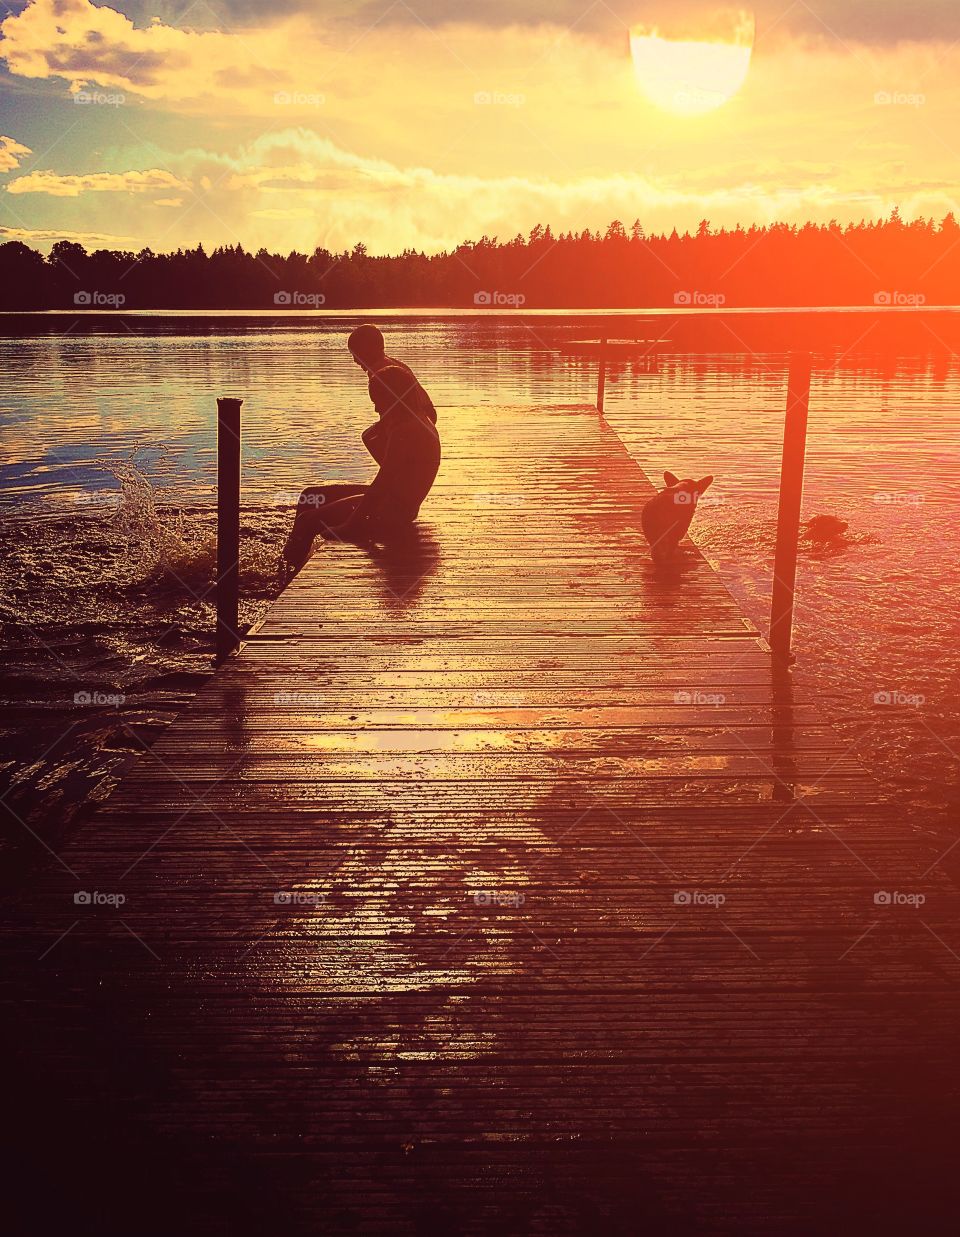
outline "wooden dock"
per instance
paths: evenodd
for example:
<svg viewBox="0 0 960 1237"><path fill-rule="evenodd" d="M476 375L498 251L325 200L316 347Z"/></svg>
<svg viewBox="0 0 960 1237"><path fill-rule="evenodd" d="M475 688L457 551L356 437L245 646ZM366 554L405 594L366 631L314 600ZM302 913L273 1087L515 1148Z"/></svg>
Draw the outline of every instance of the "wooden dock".
<svg viewBox="0 0 960 1237"><path fill-rule="evenodd" d="M34 1153L49 1173L33 1219L66 1215L76 1232L395 1234L790 1233L948 1231L957 1127L958 902L931 840L888 804L809 699L799 696L711 568L692 546L674 575L655 574L638 526L651 486L608 425L586 407L441 409L446 463L411 543L378 554L324 543L237 657L224 664L97 815L8 911L7 954L14 973L16 1149L7 1166L27 1173Z"/></svg>

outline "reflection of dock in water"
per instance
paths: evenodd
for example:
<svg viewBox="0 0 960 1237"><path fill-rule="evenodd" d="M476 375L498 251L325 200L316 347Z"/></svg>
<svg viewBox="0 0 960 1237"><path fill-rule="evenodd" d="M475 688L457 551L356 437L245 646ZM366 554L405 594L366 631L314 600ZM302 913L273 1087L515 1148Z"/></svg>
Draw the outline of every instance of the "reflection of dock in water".
<svg viewBox="0 0 960 1237"><path fill-rule="evenodd" d="M665 336L652 336L644 338L638 337L630 339L589 339L564 341L560 346L560 352L570 356L596 358L598 365L596 408L602 413L604 409L605 391L609 366L613 364L628 365L635 371L652 374L659 371L661 353L664 345L670 342Z"/></svg>
<svg viewBox="0 0 960 1237"><path fill-rule="evenodd" d="M58 1100L57 1126L42 1138L73 1140L72 1208L98 1189L162 1229L187 1210L206 1231L344 1233L829 1232L841 1222L879 1232L902 1200L917 1200L922 1168L953 1147L944 1129L956 1110L955 1028L960 995L955 906L907 821L876 801L875 786L757 635L707 562L691 546L671 575L653 571L638 520L651 486L604 421L584 407L441 409L446 459L421 525L406 543L376 553L324 543L238 656L227 661L24 900L10 947L30 997L16 1011L41 1066L22 1065L21 1084L36 1113ZM74 905L76 890L123 894L123 906ZM927 894L921 910L874 901L896 889Z"/></svg>

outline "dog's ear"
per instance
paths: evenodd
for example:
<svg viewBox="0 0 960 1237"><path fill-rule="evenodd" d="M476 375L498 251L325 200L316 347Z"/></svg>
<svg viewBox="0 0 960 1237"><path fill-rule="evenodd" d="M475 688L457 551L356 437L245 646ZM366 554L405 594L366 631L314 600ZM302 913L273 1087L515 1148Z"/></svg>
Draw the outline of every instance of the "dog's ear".
<svg viewBox="0 0 960 1237"><path fill-rule="evenodd" d="M669 486L674 486L679 484L679 478L675 476L672 472L665 471L663 475L665 483Z"/></svg>
<svg viewBox="0 0 960 1237"><path fill-rule="evenodd" d="M702 494L712 483L714 478L711 474L695 482L695 488L698 494Z"/></svg>

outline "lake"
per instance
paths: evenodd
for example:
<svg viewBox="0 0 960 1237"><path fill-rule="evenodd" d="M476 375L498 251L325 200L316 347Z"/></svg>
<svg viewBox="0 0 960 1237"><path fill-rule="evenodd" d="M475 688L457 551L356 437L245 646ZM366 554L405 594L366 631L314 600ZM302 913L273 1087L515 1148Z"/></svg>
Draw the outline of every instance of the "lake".
<svg viewBox="0 0 960 1237"><path fill-rule="evenodd" d="M38 850L27 829L55 843L78 809L104 796L128 762L181 707L210 665L216 396L243 397L244 617L252 620L276 590L275 563L296 495L306 482L368 478L372 469L358 436L372 418L363 376L345 350L345 334L356 321L328 315L64 315L0 315L0 556L0 621L7 720L1 737L16 840ZM595 398L596 363L558 351L564 341L605 335L666 337L656 369L631 362L610 368L605 415L646 473L717 477L691 533L761 631L767 628L788 346L809 347L814 357L804 518L830 513L848 522L847 534L833 542L805 541L800 560L795 672L888 793L941 829L957 801L960 742L960 572L960 483L957 470L960 398L956 310L910 316L867 312L729 315L623 314L370 312L387 333L388 351L413 365L444 419L469 416L470 404L588 403Z"/></svg>

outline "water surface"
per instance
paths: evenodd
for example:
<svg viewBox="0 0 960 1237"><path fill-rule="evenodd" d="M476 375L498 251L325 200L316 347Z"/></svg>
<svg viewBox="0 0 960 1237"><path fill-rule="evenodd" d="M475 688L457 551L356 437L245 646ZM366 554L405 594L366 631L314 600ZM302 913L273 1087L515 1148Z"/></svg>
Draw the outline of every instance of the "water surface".
<svg viewBox="0 0 960 1237"><path fill-rule="evenodd" d="M274 565L295 496L308 481L366 479L372 470L358 434L372 420L364 380L343 346L349 323L326 316L294 321L242 316L41 317L0 324L0 519L2 523L0 621L8 721L3 735L5 777L14 784L12 829L56 841L79 804L106 793L127 761L172 717L210 666L216 395L244 398L244 617L251 621L275 591ZM950 325L929 317L905 330L850 314L816 321L808 456L805 517L830 513L848 522L847 534L828 542L805 542L801 558L796 671L887 791L936 822L956 804L960 742L958 614L960 373ZM391 351L414 366L444 417L468 417L470 404L587 403L595 394L595 362L560 351L573 338L651 333L668 337L655 369L634 361L613 368L607 386L607 417L648 475L717 476L692 533L757 625L766 631L787 362L784 342L794 330L769 314L692 333L686 325L593 315L383 315Z"/></svg>

